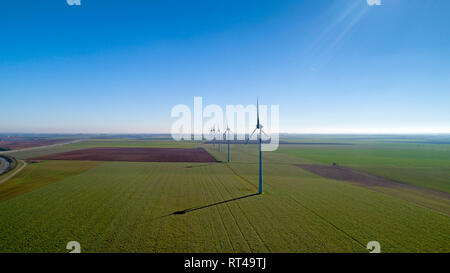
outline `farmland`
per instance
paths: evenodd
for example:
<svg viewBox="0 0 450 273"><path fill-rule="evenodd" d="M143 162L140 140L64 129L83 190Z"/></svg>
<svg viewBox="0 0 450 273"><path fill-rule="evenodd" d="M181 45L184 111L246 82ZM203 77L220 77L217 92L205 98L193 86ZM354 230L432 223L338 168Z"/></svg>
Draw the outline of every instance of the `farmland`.
<svg viewBox="0 0 450 273"><path fill-rule="evenodd" d="M52 145L72 141L72 139L61 138L61 139L54 138L34 137L0 137L0 151L4 151L22 149L35 147Z"/></svg>
<svg viewBox="0 0 450 273"><path fill-rule="evenodd" d="M183 148L92 148L88 149L84 149L68 152L32 158L32 160L67 160L90 161L108 161L143 162L217 162L214 158L202 148L191 149Z"/></svg>
<svg viewBox="0 0 450 273"><path fill-rule="evenodd" d="M30 164L27 168L9 180L0 187L0 202L28 192L34 191L39 188L58 181L70 176L72 176L83 172L100 164L97 162L84 162L62 161L48 161L46 162Z"/></svg>
<svg viewBox="0 0 450 273"><path fill-rule="evenodd" d="M68 241L79 241L83 252L367 252L366 245L369 241L380 241L383 252L450 252L450 206L446 198L425 195L394 189L377 190L327 178L299 168L297 164L319 164L328 165L334 162L373 174L382 174L386 179L403 178L402 182L420 187L427 181L421 181L419 176L432 178L425 188L447 192L449 181L445 177L449 149L445 145L417 147L410 143L364 142L353 145L317 145L283 144L278 152L264 153L265 195L255 195L257 182L257 151L255 145L232 145L232 164L213 162L202 163L188 162L119 162L47 160L29 165L19 174L0 187L0 252L64 252ZM218 160L226 162L226 149L219 153L216 146L197 143L178 143L156 140L90 140L65 146L11 154L22 159L96 147L157 147L188 148L203 147ZM407 168L419 175L406 175L397 169ZM431 173L438 170L436 179ZM314 140L323 143L331 141ZM384 169L388 165L393 169Z"/></svg>
<svg viewBox="0 0 450 273"><path fill-rule="evenodd" d="M449 181L450 173L450 144L444 144L440 145L432 144L406 143L382 143L368 144L364 143L344 147L340 146L308 147L299 147L299 145L289 145L283 147L277 152L287 155L294 156L314 162L322 164L331 164L334 162L379 176L399 181L446 192L450 192L450 185Z"/></svg>
<svg viewBox="0 0 450 273"><path fill-rule="evenodd" d="M43 149L38 149L22 151L12 152L10 153L15 157L21 159L26 159L34 157L37 157L78 150L82 149L97 148L169 148L194 148L198 147L199 143L193 142L178 142L163 140L147 140L125 139L90 139L75 143L73 143L68 145L51 147Z"/></svg>

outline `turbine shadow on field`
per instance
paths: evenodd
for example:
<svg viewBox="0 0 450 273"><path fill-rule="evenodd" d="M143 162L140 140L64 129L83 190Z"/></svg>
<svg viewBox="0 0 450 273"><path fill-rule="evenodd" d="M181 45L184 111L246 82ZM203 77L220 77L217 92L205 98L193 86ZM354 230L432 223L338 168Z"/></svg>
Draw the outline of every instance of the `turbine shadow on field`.
<svg viewBox="0 0 450 273"><path fill-rule="evenodd" d="M223 204L231 202L240 200L251 197L259 195L258 193L253 193L255 194L251 194L235 198L218 202L202 206L198 207L195 207L179 211L176 211L169 215L180 215L195 211Z"/></svg>

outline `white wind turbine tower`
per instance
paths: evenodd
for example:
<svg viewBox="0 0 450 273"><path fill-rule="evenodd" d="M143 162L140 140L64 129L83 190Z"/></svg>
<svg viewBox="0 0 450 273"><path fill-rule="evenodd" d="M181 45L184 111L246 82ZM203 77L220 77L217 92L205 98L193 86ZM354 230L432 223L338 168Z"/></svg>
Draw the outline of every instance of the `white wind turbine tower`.
<svg viewBox="0 0 450 273"><path fill-rule="evenodd" d="M221 142L220 144L221 141L220 136L221 138L220 133L220 129L218 125L218 130L217 130L219 138L218 145L218 152L221 152Z"/></svg>
<svg viewBox="0 0 450 273"><path fill-rule="evenodd" d="M261 194L263 193L263 176L262 157L262 133L264 133L270 140L270 137L262 130L263 126L260 124L259 113L259 100L257 97L257 122L256 127L248 139L250 140L254 133L258 130L259 130L258 134L259 146L259 189L258 193Z"/></svg>
<svg viewBox="0 0 450 273"><path fill-rule="evenodd" d="M225 130L224 137L226 141L227 139L228 151L228 158L227 162L230 163L230 139L229 135L231 131L228 125L228 121L227 124L227 129Z"/></svg>
<svg viewBox="0 0 450 273"><path fill-rule="evenodd" d="M212 141L214 149L215 147L215 124L214 126L211 130L210 128L210 133L213 137Z"/></svg>

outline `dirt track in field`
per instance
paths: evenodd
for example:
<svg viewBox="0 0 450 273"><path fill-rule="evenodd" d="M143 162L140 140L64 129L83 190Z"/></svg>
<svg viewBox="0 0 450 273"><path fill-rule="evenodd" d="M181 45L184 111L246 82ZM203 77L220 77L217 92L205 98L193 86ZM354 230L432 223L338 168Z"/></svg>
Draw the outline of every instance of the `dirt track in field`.
<svg viewBox="0 0 450 273"><path fill-rule="evenodd" d="M390 188L401 189L442 197L450 200L450 194L448 193L403 183L375 176L350 168L339 166L320 165L310 164L297 164L297 166L305 170L320 176L330 179L349 182L355 185L366 187L372 189Z"/></svg>
<svg viewBox="0 0 450 273"><path fill-rule="evenodd" d="M90 149L85 149L56 154L33 158L30 160L68 160L91 161L117 161L140 162L217 162L216 159L202 148L191 149L183 148L88 148Z"/></svg>

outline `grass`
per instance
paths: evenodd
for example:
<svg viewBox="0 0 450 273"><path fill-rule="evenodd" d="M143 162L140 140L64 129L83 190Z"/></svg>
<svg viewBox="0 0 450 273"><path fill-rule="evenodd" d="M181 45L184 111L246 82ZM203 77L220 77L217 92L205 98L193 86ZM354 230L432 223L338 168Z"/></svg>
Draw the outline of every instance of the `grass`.
<svg viewBox="0 0 450 273"><path fill-rule="evenodd" d="M67 177L76 175L101 164L101 162L90 162L52 161L43 161L45 162L29 164L26 168L9 180L0 186L0 202L4 201L35 190L50 184L61 180ZM19 169L23 164L21 161L18 167Z"/></svg>
<svg viewBox="0 0 450 273"><path fill-rule="evenodd" d="M0 252L68 252L65 248L68 241L80 241L83 252L367 252L365 246L370 241L380 241L383 252L450 252L450 216L395 197L336 181L322 178L297 168L293 164L311 160L301 158L296 154L264 153L264 175L265 195L255 196L257 181L257 151L255 145L233 146L231 170L223 163L200 164L188 163L151 163L109 162L84 168L67 175L56 178L50 183L0 203ZM32 185L40 181L38 174L45 175L82 163L78 162L49 161L31 166L35 169L18 177L14 183ZM226 159L226 149L219 154L209 145L204 145L215 157L222 160Z"/></svg>
<svg viewBox="0 0 450 273"><path fill-rule="evenodd" d="M293 156L305 160L321 164L330 164L336 162L342 165L354 168L382 177L406 183L450 193L450 145L446 145L407 143L386 144L382 143L376 143L372 144L361 144L352 146L340 147L302 147L295 145L282 146L277 153Z"/></svg>

